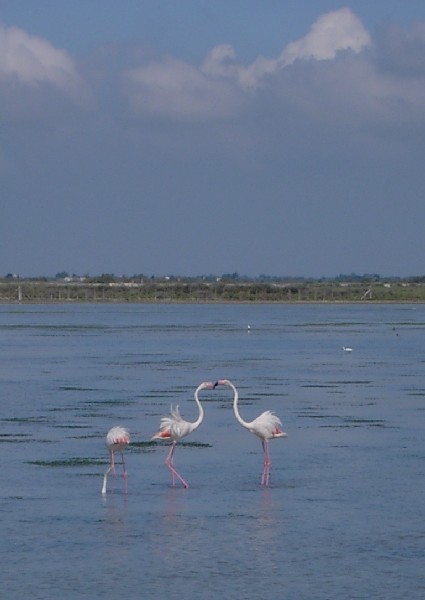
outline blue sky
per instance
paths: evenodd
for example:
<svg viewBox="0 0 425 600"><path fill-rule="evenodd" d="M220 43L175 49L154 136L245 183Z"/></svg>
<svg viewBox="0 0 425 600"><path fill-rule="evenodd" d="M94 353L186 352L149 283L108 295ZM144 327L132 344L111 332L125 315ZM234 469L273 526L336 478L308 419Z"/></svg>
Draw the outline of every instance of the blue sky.
<svg viewBox="0 0 425 600"><path fill-rule="evenodd" d="M425 146L425 2L421 0L363 0L340 2L328 0L204 0L72 0L0 0L0 275L16 273L22 276L53 275L60 271L79 274L176 275L220 274L330 276L351 272L406 276L425 273L425 179L423 161Z"/></svg>

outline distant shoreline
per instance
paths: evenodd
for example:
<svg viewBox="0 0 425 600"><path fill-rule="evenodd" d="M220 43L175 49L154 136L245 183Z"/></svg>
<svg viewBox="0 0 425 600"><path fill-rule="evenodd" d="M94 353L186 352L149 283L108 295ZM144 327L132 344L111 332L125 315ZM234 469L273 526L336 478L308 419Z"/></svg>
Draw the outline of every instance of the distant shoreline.
<svg viewBox="0 0 425 600"><path fill-rule="evenodd" d="M108 305L115 304L119 305L140 304L168 304L173 305L177 304L186 305L194 305L198 304L207 305L233 304L248 305L260 304L267 305L277 305L281 304L290 305L350 305L348 304L363 305L396 304L425 304L425 301L412 301L408 300L398 301L382 300L376 301L342 301L338 300L332 301L328 300L320 301L309 300L291 301L281 301L277 300L273 301L261 300L252 301L244 300L150 300L127 301L123 300L27 300L22 301L0 300L0 305L68 305L89 304Z"/></svg>
<svg viewBox="0 0 425 600"><path fill-rule="evenodd" d="M323 281L259 282L183 280L173 281L156 280L134 281L87 281L1 280L0 285L0 304L145 304L319 304L425 304L425 282L385 281L370 282L356 281L351 282Z"/></svg>

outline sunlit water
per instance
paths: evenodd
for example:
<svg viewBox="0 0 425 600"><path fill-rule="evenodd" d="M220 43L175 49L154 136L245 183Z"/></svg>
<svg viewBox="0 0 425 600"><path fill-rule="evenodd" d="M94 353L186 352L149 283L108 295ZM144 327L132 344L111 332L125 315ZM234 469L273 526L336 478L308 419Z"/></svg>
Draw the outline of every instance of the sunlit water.
<svg viewBox="0 0 425 600"><path fill-rule="evenodd" d="M73 599L78 598L256 599L413 599L425 598L425 434L425 306L242 305L136 305L0 306L1 456L0 502L1 592L5 598ZM240 390L242 414L248 421L267 408L278 413L289 438L271 441L271 487L261 489L262 454L260 441L235 422L229 388L201 392L206 414L202 426L176 449L175 464L191 487L171 489L169 472L164 465L167 446L147 443L172 403L179 404L184 417L195 421L194 389L201 381L231 378ZM125 495L121 472L109 480L106 498L100 494L108 459L103 437L116 423L131 428L133 443L126 452L129 494ZM354 348L345 354L342 345Z"/></svg>

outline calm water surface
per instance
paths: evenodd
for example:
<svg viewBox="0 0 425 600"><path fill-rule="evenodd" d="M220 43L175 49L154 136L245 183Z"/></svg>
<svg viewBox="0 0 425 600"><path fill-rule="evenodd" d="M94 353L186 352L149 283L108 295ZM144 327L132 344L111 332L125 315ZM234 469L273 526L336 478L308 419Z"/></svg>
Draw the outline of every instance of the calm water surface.
<svg viewBox="0 0 425 600"><path fill-rule="evenodd" d="M365 599L412 600L425 598L425 476L425 306L242 305L123 305L25 306L0 306L1 456L0 517L1 587L4 597L49 599L100 598L236 599L241 600ZM191 487L171 489L169 474L163 463L168 447L146 444L173 402L179 404L184 417L195 421L194 389L201 381L231 378L240 390L242 414L248 421L267 408L278 413L289 436L272 442L271 488L261 489L261 443L234 420L229 388L201 392L206 414L203 425L176 449L175 463ZM100 492L108 458L103 439L108 429L117 423L130 428L133 442L126 453L129 493L125 494L120 470L104 499ZM342 345L354 348L351 353L342 352Z"/></svg>

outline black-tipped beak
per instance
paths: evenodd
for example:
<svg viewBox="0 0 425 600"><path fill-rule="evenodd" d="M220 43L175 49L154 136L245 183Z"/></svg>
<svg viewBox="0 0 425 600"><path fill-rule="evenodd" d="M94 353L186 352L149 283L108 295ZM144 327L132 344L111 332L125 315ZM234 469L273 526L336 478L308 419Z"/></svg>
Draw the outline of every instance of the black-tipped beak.
<svg viewBox="0 0 425 600"><path fill-rule="evenodd" d="M213 388L214 390L219 384L218 380L217 382L214 383Z"/></svg>

